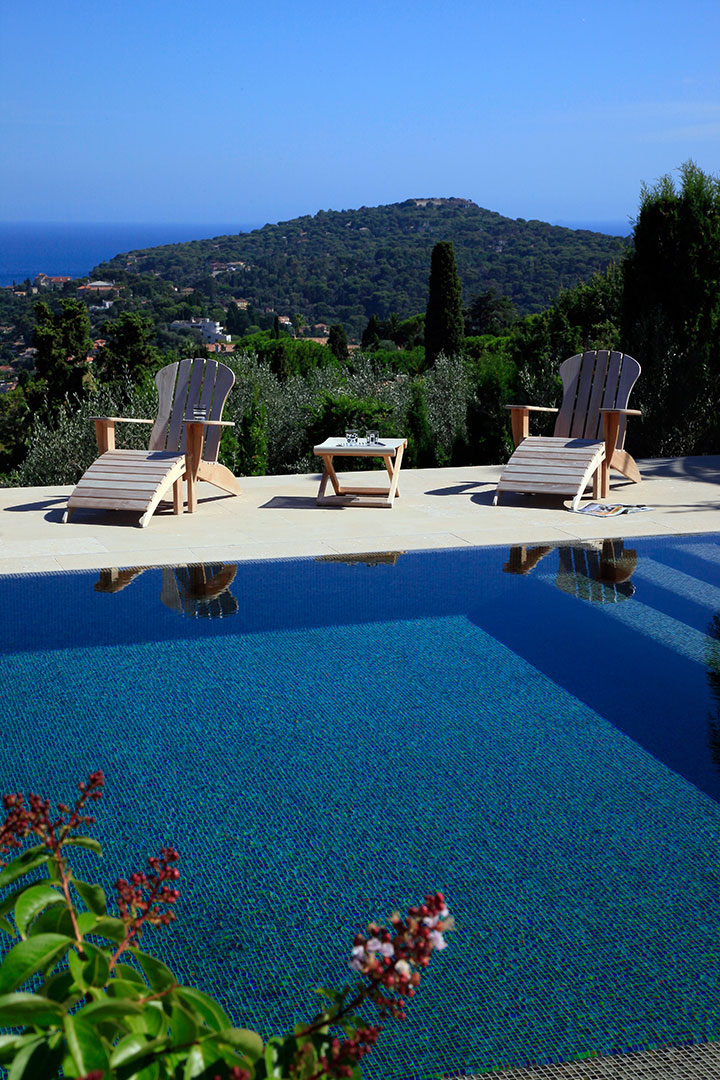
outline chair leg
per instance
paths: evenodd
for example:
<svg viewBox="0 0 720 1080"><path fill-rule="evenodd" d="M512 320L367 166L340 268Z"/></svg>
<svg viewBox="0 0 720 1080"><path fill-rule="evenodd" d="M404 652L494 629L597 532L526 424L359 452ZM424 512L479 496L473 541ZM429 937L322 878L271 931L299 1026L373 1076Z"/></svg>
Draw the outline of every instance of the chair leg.
<svg viewBox="0 0 720 1080"><path fill-rule="evenodd" d="M183 510L183 500L182 477L180 477L173 485L173 510L174 514L182 514Z"/></svg>

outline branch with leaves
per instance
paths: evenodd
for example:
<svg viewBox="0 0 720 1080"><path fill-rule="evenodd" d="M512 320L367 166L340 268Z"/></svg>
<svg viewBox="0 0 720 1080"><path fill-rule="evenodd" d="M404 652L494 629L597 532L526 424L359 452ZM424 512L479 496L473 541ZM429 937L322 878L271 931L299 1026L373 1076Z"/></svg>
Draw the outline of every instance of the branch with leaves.
<svg viewBox="0 0 720 1080"><path fill-rule="evenodd" d="M148 869L116 882L118 916L110 915L103 887L77 878L69 860L73 848L84 848L101 857L101 845L83 831L96 820L88 808L102 798L105 777L99 770L80 783L74 805L55 804L37 794L4 796L5 819L0 830L0 929L14 942L0 964L0 1027L11 1032L0 1036L0 1065L7 1066L12 1080L46 1080L61 1076L78 1080L283 1080L360 1078L360 1062L377 1040L387 1018L401 1020L433 952L445 948L444 932L452 927L442 893L430 894L404 917L394 912L388 929L373 923L355 939L348 967L361 977L356 986L318 991L330 1004L309 1023L297 1025L292 1035L271 1038L266 1045L255 1031L236 1027L220 1005L199 990L180 984L171 969L139 947L145 926L165 926L175 918L178 851L169 846L148 860ZM367 1004L378 1011L375 1024L357 1012Z"/></svg>

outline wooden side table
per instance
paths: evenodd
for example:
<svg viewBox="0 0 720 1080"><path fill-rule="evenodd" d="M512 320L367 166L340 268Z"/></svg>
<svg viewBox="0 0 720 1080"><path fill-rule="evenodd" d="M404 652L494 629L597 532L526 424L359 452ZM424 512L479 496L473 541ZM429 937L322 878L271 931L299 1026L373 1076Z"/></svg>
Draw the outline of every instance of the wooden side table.
<svg viewBox="0 0 720 1080"><path fill-rule="evenodd" d="M316 501L318 505L349 505L392 508L394 499L399 496L398 481L403 453L407 443L407 439L383 439L376 443L368 443L361 441L350 444L343 438L330 438L313 448L314 455L322 457L324 467ZM333 463L333 457L377 457L382 458L390 479L389 488L360 487L344 487L340 485ZM325 491L329 479L336 494L326 496Z"/></svg>

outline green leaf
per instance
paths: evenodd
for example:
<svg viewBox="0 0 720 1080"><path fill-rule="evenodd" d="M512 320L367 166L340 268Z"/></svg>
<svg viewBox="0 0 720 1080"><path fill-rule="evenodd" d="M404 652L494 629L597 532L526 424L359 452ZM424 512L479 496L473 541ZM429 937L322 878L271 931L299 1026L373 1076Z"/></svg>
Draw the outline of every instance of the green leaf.
<svg viewBox="0 0 720 1080"><path fill-rule="evenodd" d="M15 937L16 933L15 929L12 925L7 918L0 916L0 929L9 934L10 936Z"/></svg>
<svg viewBox="0 0 720 1080"><path fill-rule="evenodd" d="M66 1015L64 1019L64 1028L69 1050L78 1075L84 1075L93 1070L98 1069L105 1073L110 1065L108 1050L91 1023L82 1018L87 1011L86 1009L74 1015Z"/></svg>
<svg viewBox="0 0 720 1080"><path fill-rule="evenodd" d="M79 915L78 920L78 926L82 935L88 934L109 939L117 944L121 944L125 940L126 932L125 924L119 919L106 916L99 916L90 910Z"/></svg>
<svg viewBox="0 0 720 1080"><path fill-rule="evenodd" d="M0 994L7 993L16 989L38 971L45 971L63 955L73 943L70 938L59 934L42 934L22 941L13 947L6 956L0 967Z"/></svg>
<svg viewBox="0 0 720 1080"><path fill-rule="evenodd" d="M26 850L4 868L0 874L0 888L3 888L40 866L48 862L50 858L50 854L44 846L40 845Z"/></svg>
<svg viewBox="0 0 720 1080"><path fill-rule="evenodd" d="M174 996L179 998L193 1009L195 1013L201 1017L212 1030L220 1032L232 1026L232 1022L220 1005L208 995L192 987L181 986L177 989Z"/></svg>
<svg viewBox="0 0 720 1080"><path fill-rule="evenodd" d="M258 1060L263 1055L264 1045L262 1039L255 1031L248 1029L229 1028L222 1031L214 1038L231 1046L242 1053L252 1061Z"/></svg>
<svg viewBox="0 0 720 1080"><path fill-rule="evenodd" d="M135 948L131 948L129 952L139 963L152 989L157 993L177 985L177 980L173 972L164 964L154 957Z"/></svg>
<svg viewBox="0 0 720 1080"><path fill-rule="evenodd" d="M202 1049L200 1046L193 1046L189 1051L186 1058L185 1068L182 1075L184 1080L193 1080L204 1073L206 1064Z"/></svg>
<svg viewBox="0 0 720 1080"><path fill-rule="evenodd" d="M0 1025L4 1027L13 1027L23 1025L34 1025L45 1026L62 1020L63 1010L59 1003L36 994L20 992L7 994L0 996Z"/></svg>
<svg viewBox="0 0 720 1080"><path fill-rule="evenodd" d="M282 1080L281 1071L279 1064L280 1059L279 1048L282 1044L280 1040L276 1038L271 1038L266 1045L265 1050L264 1057L267 1075L270 1080Z"/></svg>
<svg viewBox="0 0 720 1080"><path fill-rule="evenodd" d="M148 1039L146 1035L134 1032L121 1039L112 1051L110 1062L112 1068L116 1068L146 1051L154 1040Z"/></svg>
<svg viewBox="0 0 720 1080"><path fill-rule="evenodd" d="M48 907L65 903L65 899L61 892L49 885L43 884L38 884L22 892L15 906L15 920L18 930L23 938L27 937L28 928L38 915Z"/></svg>
<svg viewBox="0 0 720 1080"><path fill-rule="evenodd" d="M74 879L73 884L91 913L104 917L107 913L107 904L105 891L101 886Z"/></svg>
<svg viewBox="0 0 720 1080"><path fill-rule="evenodd" d="M161 1053L167 1050L169 1041L165 1038L160 1038L148 1040L142 1038L136 1034L131 1034L120 1041L112 1053L111 1064L113 1068L125 1067L139 1063L149 1056Z"/></svg>
<svg viewBox="0 0 720 1080"><path fill-rule="evenodd" d="M50 975L43 985L42 990L44 996L52 1000L63 1004L66 1010L82 995L76 987L74 979L70 970L62 969ZM76 992L72 994L74 988Z"/></svg>
<svg viewBox="0 0 720 1080"><path fill-rule="evenodd" d="M119 963L115 965L114 972L116 977L123 980L136 983L144 993L147 988L147 984L141 973L131 965L123 963Z"/></svg>
<svg viewBox="0 0 720 1080"><path fill-rule="evenodd" d="M25 1045L15 1057L8 1073L8 1080L36 1080L43 1078L57 1076L62 1058L62 1050L57 1046L51 1046L44 1035L38 1039Z"/></svg>
<svg viewBox="0 0 720 1080"><path fill-rule="evenodd" d="M70 913L65 905L54 905L39 915L28 929L27 938L33 938L39 935L51 933L61 934L75 940L75 933Z"/></svg>
<svg viewBox="0 0 720 1080"><path fill-rule="evenodd" d="M102 999L85 1006L73 1015L88 1023L96 1023L109 1018L122 1018L130 1014L142 1015L145 1006L132 999L103 997Z"/></svg>
<svg viewBox="0 0 720 1080"><path fill-rule="evenodd" d="M109 960L104 951L88 942L83 942L83 950L86 956L84 961L75 951L71 951L68 958L70 967L77 983L84 990L95 987L104 987L109 977Z"/></svg>
<svg viewBox="0 0 720 1080"><path fill-rule="evenodd" d="M107 984L106 991L111 997L136 999L143 995L147 989L144 979L140 984L134 981L130 981L117 977L113 977ZM117 966L113 973L117 972Z"/></svg>
<svg viewBox="0 0 720 1080"><path fill-rule="evenodd" d="M64 842L64 846L77 846L89 850L102 857L102 848L100 843L94 838L79 836L67 838Z"/></svg>
<svg viewBox="0 0 720 1080"><path fill-rule="evenodd" d="M166 1035L167 1033L167 1018L162 1005L159 1001L153 1001L146 1004L143 1016L148 1034L155 1038L160 1036L161 1032Z"/></svg>
<svg viewBox="0 0 720 1080"><path fill-rule="evenodd" d="M199 1025L191 1009L184 1006L179 1002L173 1002L170 1020L170 1033L173 1046L183 1046L195 1041L199 1034Z"/></svg>

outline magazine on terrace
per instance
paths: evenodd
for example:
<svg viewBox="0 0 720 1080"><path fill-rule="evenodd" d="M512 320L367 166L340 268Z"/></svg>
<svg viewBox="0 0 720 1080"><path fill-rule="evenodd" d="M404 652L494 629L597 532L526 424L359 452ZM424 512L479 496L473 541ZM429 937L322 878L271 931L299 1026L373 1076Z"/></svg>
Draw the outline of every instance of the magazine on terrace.
<svg viewBox="0 0 720 1080"><path fill-rule="evenodd" d="M619 515L652 510L651 506L640 504L631 505L615 504L603 504L593 502L578 508L575 512L601 517L614 517Z"/></svg>

